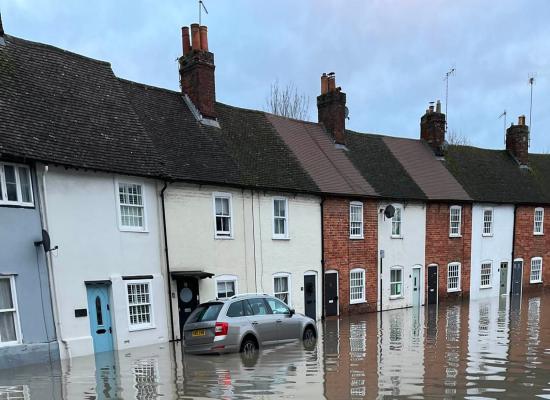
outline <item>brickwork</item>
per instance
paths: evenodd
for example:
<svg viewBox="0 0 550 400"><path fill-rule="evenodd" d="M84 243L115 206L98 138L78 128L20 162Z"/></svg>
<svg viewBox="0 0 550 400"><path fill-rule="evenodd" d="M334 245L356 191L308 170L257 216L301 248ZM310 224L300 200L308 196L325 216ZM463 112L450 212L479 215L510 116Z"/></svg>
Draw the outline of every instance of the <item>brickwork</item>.
<svg viewBox="0 0 550 400"><path fill-rule="evenodd" d="M180 58L180 82L183 93L187 94L193 103L204 117L212 118L216 118L215 105L215 73L214 56L211 52L194 50Z"/></svg>
<svg viewBox="0 0 550 400"><path fill-rule="evenodd" d="M337 270L339 277L339 309L340 315L376 311L377 305L378 290L377 281L378 277L377 270L377 203L372 200L363 201L364 239L350 239L349 224L350 198L326 198L323 204L324 261L326 270ZM349 271L354 268L365 268L366 303L350 304L349 283Z"/></svg>
<svg viewBox="0 0 550 400"><path fill-rule="evenodd" d="M425 282L427 282L427 266L431 264L438 264L438 295L440 300L452 297L469 296L470 282L471 254L472 210L471 204L462 204L461 225L461 237L449 237L450 225L450 207L455 204L443 203L428 203L426 214L426 244L425 255L426 259L425 278ZM461 262L461 292L447 293L447 265L452 262ZM425 286L425 292L427 297L427 283Z"/></svg>
<svg viewBox="0 0 550 400"><path fill-rule="evenodd" d="M530 284L531 259L534 257L542 257L542 277L544 286L550 287L550 207L544 207L543 235L534 235L534 212L536 207L532 206L518 206L516 212L515 225L514 258L522 258L524 262L523 275L523 285L524 289L533 289L542 286L541 284Z"/></svg>

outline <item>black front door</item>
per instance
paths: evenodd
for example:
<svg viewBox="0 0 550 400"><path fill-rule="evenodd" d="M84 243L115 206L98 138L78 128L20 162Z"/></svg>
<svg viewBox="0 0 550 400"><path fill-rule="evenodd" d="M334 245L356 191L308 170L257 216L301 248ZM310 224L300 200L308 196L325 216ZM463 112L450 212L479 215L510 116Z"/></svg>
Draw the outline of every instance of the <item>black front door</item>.
<svg viewBox="0 0 550 400"><path fill-rule="evenodd" d="M185 277L177 280L178 300L178 304L180 324L180 337L183 338L183 327L187 319L191 313L198 305L198 280L194 277Z"/></svg>
<svg viewBox="0 0 550 400"><path fill-rule="evenodd" d="M428 304L437 304L438 300L438 266L429 266L428 269Z"/></svg>
<svg viewBox="0 0 550 400"><path fill-rule="evenodd" d="M304 275L304 295L305 311L305 315L315 320L316 320L316 275Z"/></svg>
<svg viewBox="0 0 550 400"><path fill-rule="evenodd" d="M326 273L325 276L325 316L334 316L338 314L338 273Z"/></svg>
<svg viewBox="0 0 550 400"><path fill-rule="evenodd" d="M511 294L514 295L520 295L521 293L522 280L523 268L523 262L521 261L514 261L513 264L511 282L512 280L511 287Z"/></svg>

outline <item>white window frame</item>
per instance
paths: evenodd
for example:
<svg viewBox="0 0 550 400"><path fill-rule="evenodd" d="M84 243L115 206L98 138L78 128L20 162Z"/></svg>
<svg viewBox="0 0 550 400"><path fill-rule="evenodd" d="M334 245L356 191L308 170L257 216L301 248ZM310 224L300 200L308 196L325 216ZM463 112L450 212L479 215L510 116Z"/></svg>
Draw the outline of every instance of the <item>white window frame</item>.
<svg viewBox="0 0 550 400"><path fill-rule="evenodd" d="M494 209L491 207L485 207L487 208L483 208L483 212L482 214L483 218L482 223L482 236L485 237L489 237L493 236L494 228ZM491 218L490 221L490 232L486 232L485 229L485 213L487 212L490 211Z"/></svg>
<svg viewBox="0 0 550 400"><path fill-rule="evenodd" d="M462 207L457 205L454 205L450 207L449 212L449 237L461 237L461 233L462 211ZM458 211L458 221L453 221L453 211ZM453 227L453 223L458 223L458 227ZM455 230L452 228L456 228L456 232L452 231Z"/></svg>
<svg viewBox="0 0 550 400"><path fill-rule="evenodd" d="M349 231L350 239L364 239L364 207L362 202L356 201L351 201L349 207ZM360 208L360 212L361 220L359 221L352 221L352 210L355 206ZM353 234L352 231L352 222L360 224L359 229L360 227L360 233L358 234Z"/></svg>
<svg viewBox="0 0 550 400"><path fill-rule="evenodd" d="M275 295L281 293L286 293L284 292L276 292L275 289L275 278L287 277L288 287L288 301L287 306L292 309L292 277L291 273L285 272L279 272L272 275L272 282L273 296L279 298ZM280 300L284 302L282 299L278 299Z"/></svg>
<svg viewBox="0 0 550 400"><path fill-rule="evenodd" d="M394 238L402 238L403 236L403 207L400 205L393 205L395 210L395 214L394 215L391 219L391 237ZM394 224L397 224L395 223L399 223L399 234L394 234ZM395 218L397 214L397 213L399 209L399 221L394 221Z"/></svg>
<svg viewBox="0 0 550 400"><path fill-rule="evenodd" d="M451 293L452 292L460 292L461 290L461 263L459 262L452 262L448 264L447 269L447 292ZM458 270L458 274L457 287L450 287L450 277L451 267L457 267Z"/></svg>
<svg viewBox="0 0 550 400"><path fill-rule="evenodd" d="M14 324L15 328L16 340L8 342L0 342L0 348L20 344L22 341L22 335L19 314L16 289L15 282L15 277L10 275L11 276L4 276L0 275L0 279L4 279L9 280L13 307L10 309L3 309L2 312L7 312L14 313Z"/></svg>
<svg viewBox="0 0 550 400"><path fill-rule="evenodd" d="M544 233L544 208L542 207L536 207L534 211L534 224L533 231L534 235L543 235ZM537 220L537 213L540 213L541 217L540 221ZM537 222L540 222L540 230L537 230Z"/></svg>
<svg viewBox="0 0 550 400"><path fill-rule="evenodd" d="M153 283L152 279L134 280L133 279L125 281L125 292L127 308L128 331L137 331L151 329L155 329L154 308ZM132 324L131 319L130 306L136 304L130 304L128 297L128 286L133 285L137 285L140 284L148 284L149 292L150 319L150 323L144 324Z"/></svg>
<svg viewBox="0 0 550 400"><path fill-rule="evenodd" d="M390 269L389 284L390 282L390 299L399 299L404 297L404 268L401 266L392 266ZM391 271L395 271L394 270L400 271L401 273L401 281L392 282L391 277ZM398 283L402 284L401 285L401 293L396 295L392 295L391 292L392 285L396 284Z"/></svg>
<svg viewBox="0 0 550 400"><path fill-rule="evenodd" d="M289 202L287 197L278 196L280 197L273 197L272 202L272 238L276 240L282 240L289 239ZM285 217L275 216L275 201L285 201ZM276 219L284 219L285 223L285 230L284 234L275 234L275 223Z"/></svg>
<svg viewBox="0 0 550 400"><path fill-rule="evenodd" d="M543 281L542 273L543 269L543 261L542 257L533 257L532 259L531 257L529 280L530 278L530 283L542 283ZM538 262L536 261L540 262L540 267L538 272L539 278L540 279L533 279L533 266L534 262Z"/></svg>
<svg viewBox="0 0 550 400"><path fill-rule="evenodd" d="M365 269L363 268L353 268L349 273L349 286L350 304L355 304L364 303L366 298L365 294L366 290L366 278ZM362 276L362 281L363 285L362 286L361 297L357 299L352 299L352 274L356 274L354 273L360 273ZM358 286L353 286L356 287L360 287Z"/></svg>
<svg viewBox="0 0 550 400"><path fill-rule="evenodd" d="M233 239L234 237L233 220L234 222L233 213L233 207L232 194L224 192L214 192L212 195L213 218L214 236L215 239L227 240L228 239ZM217 216L216 211L216 198L221 198L228 199L229 203L229 234L222 234L217 231L217 227L216 220Z"/></svg>
<svg viewBox="0 0 550 400"><path fill-rule="evenodd" d="M117 211L118 225L120 231L127 232L138 232L147 233L148 229L146 195L146 190L144 182L124 179L124 180L116 178L114 182ZM143 215L143 227L138 227L126 226L122 224L122 215L120 199L120 185L137 185L141 186L141 190Z"/></svg>
<svg viewBox="0 0 550 400"><path fill-rule="evenodd" d="M34 198L32 176L30 167L27 165L14 163L4 162L0 162L0 193L2 194L2 198L0 201L0 206L5 205L25 207L34 207ZM4 167L9 166L14 167L15 171L16 187L18 201L8 200L7 193L7 188ZM21 184L19 174L19 168L26 169L28 174L30 187L31 202L23 202L22 197Z"/></svg>
<svg viewBox="0 0 550 400"><path fill-rule="evenodd" d="M216 296L216 299L220 299L218 296L218 283L221 282L233 282L234 284L235 295L239 294L238 289L238 278L236 275L224 274L226 275L221 275L214 277L214 292ZM221 298L224 299L228 299L226 298Z"/></svg>
<svg viewBox="0 0 550 400"><path fill-rule="evenodd" d="M480 274L480 287L481 289L490 288L492 287L493 271L493 263L491 260L481 261ZM488 264L490 267L489 272L488 277L489 275L489 283L487 284L483 284L483 276L487 274L483 274L483 266Z"/></svg>

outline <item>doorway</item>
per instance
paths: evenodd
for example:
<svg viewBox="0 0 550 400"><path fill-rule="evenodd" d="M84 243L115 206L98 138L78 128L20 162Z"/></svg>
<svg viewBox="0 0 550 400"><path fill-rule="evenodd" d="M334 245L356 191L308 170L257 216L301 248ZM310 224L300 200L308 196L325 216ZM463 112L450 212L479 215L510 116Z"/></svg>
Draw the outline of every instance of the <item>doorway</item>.
<svg viewBox="0 0 550 400"><path fill-rule="evenodd" d="M438 300L438 265L429 265L428 268L428 304L437 304Z"/></svg>
<svg viewBox="0 0 550 400"><path fill-rule="evenodd" d="M514 260L512 269L511 290L511 295L521 295L522 289L523 262L523 260Z"/></svg>
<svg viewBox="0 0 550 400"><path fill-rule="evenodd" d="M412 286L413 290L412 295L412 301L413 307L419 307L421 303L421 268L417 267L415 267L414 269L413 267L412 282Z"/></svg>
<svg viewBox="0 0 550 400"><path fill-rule="evenodd" d="M106 284L94 284L92 285L87 285L87 292L89 316L90 325L92 340L93 338L94 352L97 353L104 352L113 350L112 330L109 297L109 286Z"/></svg>
<svg viewBox="0 0 550 400"><path fill-rule="evenodd" d="M338 315L338 274L335 270L331 272L325 272L325 298L324 300L325 304L325 316L334 316Z"/></svg>
<svg viewBox="0 0 550 400"><path fill-rule="evenodd" d="M199 303L199 292L198 281L197 277L187 276L186 277L182 277L177 280L178 302L178 306L180 326L180 338L183 338L183 328L185 323L189 316Z"/></svg>
<svg viewBox="0 0 550 400"><path fill-rule="evenodd" d="M316 274L308 274L304 276L304 299L305 315L316 321Z"/></svg>
<svg viewBox="0 0 550 400"><path fill-rule="evenodd" d="M508 262L501 262L500 267L500 290L499 295L504 295L508 293L508 286L507 282L508 270Z"/></svg>

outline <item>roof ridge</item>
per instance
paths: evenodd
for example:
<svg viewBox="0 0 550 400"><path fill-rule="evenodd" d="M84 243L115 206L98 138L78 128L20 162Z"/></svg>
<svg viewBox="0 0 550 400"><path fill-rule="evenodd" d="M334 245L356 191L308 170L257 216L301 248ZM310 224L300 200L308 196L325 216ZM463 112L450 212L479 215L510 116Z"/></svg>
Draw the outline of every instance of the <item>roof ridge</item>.
<svg viewBox="0 0 550 400"><path fill-rule="evenodd" d="M123 78L116 76L117 80L121 81L128 84L142 86L142 87L157 90L174 94L182 95L181 92L174 90L166 88L159 87L144 83L131 80L124 78Z"/></svg>
<svg viewBox="0 0 550 400"><path fill-rule="evenodd" d="M313 125L320 125L320 123L311 121L302 120L295 118L284 116L272 113L273 112L263 111L262 111L264 114L273 116L277 118L285 119L287 120L296 122L301 123Z"/></svg>

